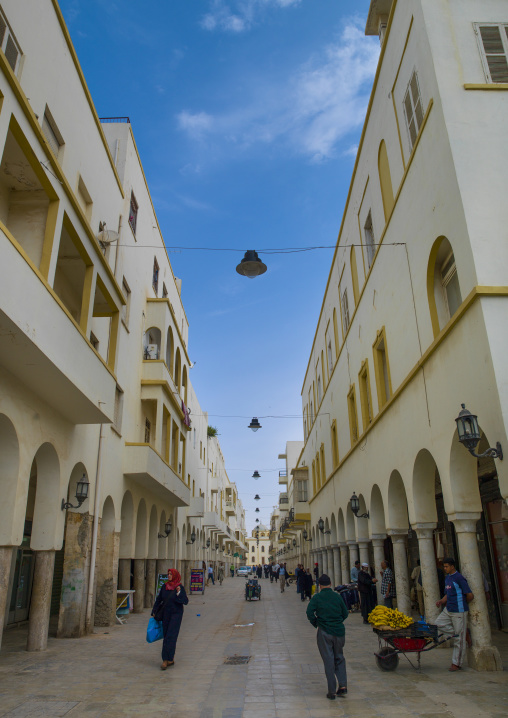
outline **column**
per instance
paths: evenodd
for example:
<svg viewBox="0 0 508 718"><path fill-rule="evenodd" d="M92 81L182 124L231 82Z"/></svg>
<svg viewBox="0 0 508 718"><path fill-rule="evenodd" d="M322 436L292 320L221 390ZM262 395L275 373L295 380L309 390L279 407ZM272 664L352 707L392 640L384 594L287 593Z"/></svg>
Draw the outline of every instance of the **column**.
<svg viewBox="0 0 508 718"><path fill-rule="evenodd" d="M350 577L349 556L350 552L346 542L342 542L344 543L339 544L341 565L341 569L342 579L341 577L342 584L346 584L350 583Z"/></svg>
<svg viewBox="0 0 508 718"><path fill-rule="evenodd" d="M380 578L381 562L385 560L384 543L386 537L372 537L372 542L374 554L374 567L376 578Z"/></svg>
<svg viewBox="0 0 508 718"><path fill-rule="evenodd" d="M144 606L145 582L145 559L134 559L134 584L133 611L135 613L142 613Z"/></svg>
<svg viewBox="0 0 508 718"><path fill-rule="evenodd" d="M170 559L157 559L156 564L156 575L158 578L158 575L162 574L167 575L169 568L171 568L171 563Z"/></svg>
<svg viewBox="0 0 508 718"><path fill-rule="evenodd" d="M4 621L6 613L7 603L10 597L8 594L9 589L13 547L9 546L0 547L0 646L1 644L4 625Z"/></svg>
<svg viewBox="0 0 508 718"><path fill-rule="evenodd" d="M30 607L27 646L27 651L42 651L46 649L47 645L51 602L55 555L55 550L35 551L35 564Z"/></svg>
<svg viewBox="0 0 508 718"><path fill-rule="evenodd" d="M335 580L334 586L342 584L341 568L340 549L338 545L334 545L333 548L333 556L334 578L334 582Z"/></svg>
<svg viewBox="0 0 508 718"><path fill-rule="evenodd" d="M67 511L66 515L64 556L62 586L57 633L57 638L76 638L85 634L86 630L85 622L86 612L83 608L87 604L88 584L90 569L90 561L95 559L96 567L100 559L102 546L98 545L96 555L91 558L92 528L93 517L88 513L81 514L73 511ZM89 630L93 630L90 625Z"/></svg>
<svg viewBox="0 0 508 718"><path fill-rule="evenodd" d="M324 548L321 551L321 560L322 570L320 571L320 575L323 574L328 574L328 557L327 550L328 549Z"/></svg>
<svg viewBox="0 0 508 718"><path fill-rule="evenodd" d="M365 540L358 540L360 563L367 563L370 567L368 546L369 541Z"/></svg>
<svg viewBox="0 0 508 718"><path fill-rule="evenodd" d="M352 568L357 560L359 559L358 546L355 541L348 540L347 543L349 550L349 559L350 567Z"/></svg>
<svg viewBox="0 0 508 718"><path fill-rule="evenodd" d="M106 534L101 531L101 537L99 555L96 568L96 585L94 619L94 625L105 627L116 624L117 583L118 579L118 555L120 539L120 533L112 531Z"/></svg>
<svg viewBox="0 0 508 718"><path fill-rule="evenodd" d="M146 577L144 601L144 608L152 608L155 601L156 575L156 559L148 559L146 563Z"/></svg>
<svg viewBox="0 0 508 718"><path fill-rule="evenodd" d="M337 584L335 578L334 560L333 555L333 550L330 546L327 549L327 556L328 574L331 579L331 584L334 588Z"/></svg>
<svg viewBox="0 0 508 718"><path fill-rule="evenodd" d="M122 590L129 590L131 587L131 582L130 578L131 570L131 559L119 559L118 574L118 588Z"/></svg>
<svg viewBox="0 0 508 718"><path fill-rule="evenodd" d="M423 593L425 609L425 619L431 623L434 623L442 609L436 607L436 601L440 599L435 555L434 548L434 524L432 527L414 526L418 539L421 573Z"/></svg>
<svg viewBox="0 0 508 718"><path fill-rule="evenodd" d="M452 518L456 533L460 558L460 572L466 579L474 595L474 599L469 605L469 625L472 641L472 647L468 652L468 665L478 671L499 671L503 670L501 659L498 649L491 644L491 632L477 542L476 525L480 517L480 513L468 515L468 518Z"/></svg>
<svg viewBox="0 0 508 718"><path fill-rule="evenodd" d="M411 616L411 606L409 588L409 582L406 541L407 531L400 532L390 531L392 540L394 559L394 570L397 599L397 606L399 610L409 616Z"/></svg>

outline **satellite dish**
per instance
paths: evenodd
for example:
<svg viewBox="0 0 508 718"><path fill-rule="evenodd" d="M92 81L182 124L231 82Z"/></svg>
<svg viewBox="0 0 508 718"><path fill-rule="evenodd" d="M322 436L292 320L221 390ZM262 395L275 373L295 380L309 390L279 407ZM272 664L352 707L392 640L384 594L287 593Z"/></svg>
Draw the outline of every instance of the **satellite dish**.
<svg viewBox="0 0 508 718"><path fill-rule="evenodd" d="M102 228L98 233L97 238L99 242L102 246L106 246L118 240L120 236L118 232L111 230L107 229L105 223Z"/></svg>

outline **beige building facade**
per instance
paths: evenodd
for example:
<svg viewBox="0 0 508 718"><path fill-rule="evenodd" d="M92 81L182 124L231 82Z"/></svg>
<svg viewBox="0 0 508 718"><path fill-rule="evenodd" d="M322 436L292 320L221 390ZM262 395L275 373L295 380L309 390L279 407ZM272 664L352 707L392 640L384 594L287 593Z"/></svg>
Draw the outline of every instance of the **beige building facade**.
<svg viewBox="0 0 508 718"><path fill-rule="evenodd" d="M28 650L44 650L50 622L59 637L79 636L116 620L117 590L132 591L134 611L152 606L157 575L177 566L188 586L189 570L205 563L236 562L245 551L245 516L235 485L229 481L219 442L208 430L208 416L200 407L190 380L191 363L188 353L188 323L181 297L181 281L175 277L168 257L128 118L98 118L58 5L51 0L32 0L22 3L6 0L0 8L0 157L0 483L3 498L0 510L0 628L28 622ZM83 483L89 490L80 504L75 497Z"/></svg>
<svg viewBox="0 0 508 718"><path fill-rule="evenodd" d="M458 439L455 421L463 403L477 417L483 434L475 453L481 454L498 443L508 448L508 387L506 375L508 289L506 228L507 224L508 8L504 0L372 0L365 34L380 36L381 52L342 222L302 388L305 443L294 474L308 479L310 519L306 525L313 557L336 584L349 582L350 567L357 558L370 564L378 576L383 558L394 564L399 609L411 611L411 575L420 560L426 618L432 621L437 615L439 560L453 554L475 595L468 618L472 639L468 665L481 670L501 670L501 662L491 633L508 627L508 471L505 458L472 457ZM350 506L353 495L360 501L356 515Z"/></svg>

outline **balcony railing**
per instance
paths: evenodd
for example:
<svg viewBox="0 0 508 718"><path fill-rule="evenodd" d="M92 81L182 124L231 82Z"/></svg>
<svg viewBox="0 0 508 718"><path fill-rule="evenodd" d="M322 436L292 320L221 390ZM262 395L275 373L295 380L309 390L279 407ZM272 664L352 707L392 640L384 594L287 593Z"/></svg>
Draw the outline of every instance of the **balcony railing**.
<svg viewBox="0 0 508 718"><path fill-rule="evenodd" d="M282 504L288 504L289 500L288 501L288 497L282 497L282 495L279 499L279 503Z"/></svg>
<svg viewBox="0 0 508 718"><path fill-rule="evenodd" d="M103 118L99 118L101 123L124 123L131 124L130 119L129 117L101 117Z"/></svg>
<svg viewBox="0 0 508 718"><path fill-rule="evenodd" d="M285 470L279 470L279 477L287 477L287 470L283 469Z"/></svg>

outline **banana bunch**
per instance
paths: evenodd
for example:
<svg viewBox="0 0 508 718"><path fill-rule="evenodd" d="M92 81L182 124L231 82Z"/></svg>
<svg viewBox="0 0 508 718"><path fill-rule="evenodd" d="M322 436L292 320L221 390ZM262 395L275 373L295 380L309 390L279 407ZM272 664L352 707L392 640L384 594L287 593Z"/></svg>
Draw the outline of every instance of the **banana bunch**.
<svg viewBox="0 0 508 718"><path fill-rule="evenodd" d="M379 605L368 615L368 621L375 627L388 627L392 629L396 629L405 628L414 623L413 619L407 616L396 609L391 609L381 605Z"/></svg>

